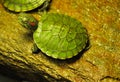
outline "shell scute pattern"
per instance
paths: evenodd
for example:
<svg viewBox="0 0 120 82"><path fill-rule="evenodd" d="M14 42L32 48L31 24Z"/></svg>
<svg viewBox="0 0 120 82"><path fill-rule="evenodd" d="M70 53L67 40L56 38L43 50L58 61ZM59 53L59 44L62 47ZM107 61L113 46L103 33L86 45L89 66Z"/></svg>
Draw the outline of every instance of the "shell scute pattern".
<svg viewBox="0 0 120 82"><path fill-rule="evenodd" d="M7 8L12 11L19 12L29 11L34 9L42 5L46 0L4 0L4 4L3 5Z"/></svg>
<svg viewBox="0 0 120 82"><path fill-rule="evenodd" d="M84 49L87 43L88 39L87 31L86 30L79 21L66 15L54 13L50 13L43 15L38 25L38 29L34 32L33 37L35 42L40 50L47 55L52 57L54 58L61 59L65 59L70 58L77 55L80 52Z"/></svg>

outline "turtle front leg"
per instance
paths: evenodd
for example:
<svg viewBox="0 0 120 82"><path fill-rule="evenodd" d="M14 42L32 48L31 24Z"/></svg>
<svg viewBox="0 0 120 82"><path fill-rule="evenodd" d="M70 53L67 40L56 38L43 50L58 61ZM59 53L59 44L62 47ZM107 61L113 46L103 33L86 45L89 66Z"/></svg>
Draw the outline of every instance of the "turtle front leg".
<svg viewBox="0 0 120 82"><path fill-rule="evenodd" d="M38 14L41 16L47 13L47 8L49 7L50 1L51 0L46 0L43 4L42 8L38 9Z"/></svg>
<svg viewBox="0 0 120 82"><path fill-rule="evenodd" d="M50 0L46 0L43 4L42 8L38 9L39 12L43 11L47 11L46 10L48 7L50 3Z"/></svg>
<svg viewBox="0 0 120 82"><path fill-rule="evenodd" d="M40 50L34 42L32 49L32 53L38 53Z"/></svg>
<svg viewBox="0 0 120 82"><path fill-rule="evenodd" d="M38 13L40 16L47 13L47 9L50 3L50 0L46 0L43 5L42 8L38 9Z"/></svg>

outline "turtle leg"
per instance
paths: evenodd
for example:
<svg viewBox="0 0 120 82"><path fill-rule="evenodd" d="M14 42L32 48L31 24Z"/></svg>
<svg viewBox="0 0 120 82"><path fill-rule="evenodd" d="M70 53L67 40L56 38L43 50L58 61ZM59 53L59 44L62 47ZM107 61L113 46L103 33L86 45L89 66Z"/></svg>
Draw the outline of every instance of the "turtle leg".
<svg viewBox="0 0 120 82"><path fill-rule="evenodd" d="M43 5L42 8L38 9L38 13L41 17L42 15L47 13L47 9L50 3L50 0L46 0Z"/></svg>
<svg viewBox="0 0 120 82"><path fill-rule="evenodd" d="M40 50L34 42L32 49L32 53L38 53Z"/></svg>
<svg viewBox="0 0 120 82"><path fill-rule="evenodd" d="M88 39L85 49L85 51L91 48L91 45L89 40Z"/></svg>
<svg viewBox="0 0 120 82"><path fill-rule="evenodd" d="M49 6L50 0L46 0L43 4L42 8L38 9L39 12L44 11L46 11L47 7Z"/></svg>

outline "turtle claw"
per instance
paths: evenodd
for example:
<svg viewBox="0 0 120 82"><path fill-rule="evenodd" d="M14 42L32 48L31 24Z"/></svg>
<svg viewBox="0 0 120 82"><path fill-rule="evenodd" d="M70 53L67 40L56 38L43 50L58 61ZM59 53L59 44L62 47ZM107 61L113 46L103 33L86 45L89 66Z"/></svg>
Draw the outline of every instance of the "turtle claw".
<svg viewBox="0 0 120 82"><path fill-rule="evenodd" d="M34 42L32 49L32 53L38 53L40 50Z"/></svg>

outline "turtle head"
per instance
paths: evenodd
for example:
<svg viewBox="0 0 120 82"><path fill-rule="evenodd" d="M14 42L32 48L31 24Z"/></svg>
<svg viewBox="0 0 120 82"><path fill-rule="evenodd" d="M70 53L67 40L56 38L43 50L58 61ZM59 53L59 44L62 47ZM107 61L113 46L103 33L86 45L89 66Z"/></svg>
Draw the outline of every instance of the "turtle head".
<svg viewBox="0 0 120 82"><path fill-rule="evenodd" d="M35 31L37 28L38 24L38 20L34 18L31 14L21 13L20 13L18 17L18 20L20 24L26 28L32 30L30 31Z"/></svg>

